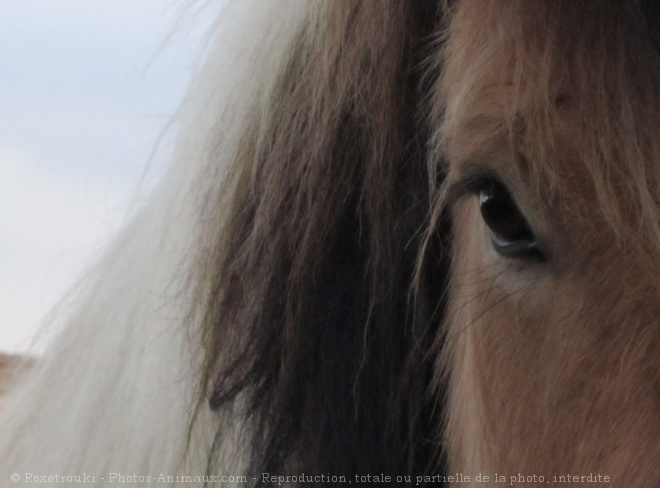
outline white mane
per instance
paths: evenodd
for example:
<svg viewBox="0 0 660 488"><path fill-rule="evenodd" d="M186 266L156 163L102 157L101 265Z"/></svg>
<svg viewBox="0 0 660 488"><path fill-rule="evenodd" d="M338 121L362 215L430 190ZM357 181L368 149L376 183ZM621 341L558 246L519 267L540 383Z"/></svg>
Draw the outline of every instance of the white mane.
<svg viewBox="0 0 660 488"><path fill-rule="evenodd" d="M60 476L94 475L96 487L110 485L110 474L148 476L205 475L213 431L208 408L204 407L194 422L188 446L188 435L196 405L199 363L202 359L197 342L197 318L192 305L191 270L208 237L218 230L205 228L204 216L211 210L205 208L205 196L217 190L223 179L223 170L232 157L251 105L264 95L262 86L269 86L268 75L282 54L305 10L302 0L239 0L226 7L217 23L207 57L176 120L179 133L177 147L170 169L146 205L121 232L87 277L79 284L65 330L28 376L6 401L0 432L0 481L6 487L11 475Z"/></svg>

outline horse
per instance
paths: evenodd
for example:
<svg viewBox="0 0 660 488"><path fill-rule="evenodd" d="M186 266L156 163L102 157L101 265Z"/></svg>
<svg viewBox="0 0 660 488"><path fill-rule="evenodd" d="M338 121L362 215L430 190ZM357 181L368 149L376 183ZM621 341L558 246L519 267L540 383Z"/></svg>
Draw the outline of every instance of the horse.
<svg viewBox="0 0 660 488"><path fill-rule="evenodd" d="M660 8L653 0L360 0L235 0L225 7L215 27L202 65L173 124L179 134L170 169L149 198L66 300L62 334L6 397L0 434L0 479L23 487L91 482L98 486L312 486L385 484L395 486L618 486L652 488L660 486L660 35Z"/></svg>

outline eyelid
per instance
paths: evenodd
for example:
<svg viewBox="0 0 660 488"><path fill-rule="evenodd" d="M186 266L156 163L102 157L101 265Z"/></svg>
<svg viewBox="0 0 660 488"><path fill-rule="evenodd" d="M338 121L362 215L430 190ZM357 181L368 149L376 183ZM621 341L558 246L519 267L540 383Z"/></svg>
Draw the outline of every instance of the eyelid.
<svg viewBox="0 0 660 488"><path fill-rule="evenodd" d="M503 185L498 175L493 170L484 168L479 166L474 166L457 180L450 182L446 190L446 203L448 207L452 207L459 200L468 195L476 194L489 182L497 182L506 188L506 185Z"/></svg>

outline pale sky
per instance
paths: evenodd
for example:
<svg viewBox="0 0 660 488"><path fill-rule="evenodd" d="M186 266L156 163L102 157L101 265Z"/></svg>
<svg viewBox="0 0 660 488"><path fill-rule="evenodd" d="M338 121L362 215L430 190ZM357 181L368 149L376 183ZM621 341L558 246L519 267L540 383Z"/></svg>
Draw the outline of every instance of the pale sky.
<svg viewBox="0 0 660 488"><path fill-rule="evenodd" d="M0 0L0 177L0 351L27 351L41 320L120 225L158 137L185 93L202 38L214 13L210 10L196 15L191 11L182 17L181 2L169 0L114 0L110 2L93 2L89 0ZM155 180L162 169L156 161L148 171L148 181ZM174 30L176 34L163 43Z"/></svg>

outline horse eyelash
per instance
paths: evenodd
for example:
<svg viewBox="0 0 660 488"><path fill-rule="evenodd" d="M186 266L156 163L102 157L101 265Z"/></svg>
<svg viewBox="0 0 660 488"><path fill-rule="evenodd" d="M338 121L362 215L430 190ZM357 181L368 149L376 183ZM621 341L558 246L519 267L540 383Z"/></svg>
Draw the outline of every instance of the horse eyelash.
<svg viewBox="0 0 660 488"><path fill-rule="evenodd" d="M485 170L486 171L471 172L463 177L451 183L448 187L446 200L448 207L452 207L461 199L469 195L476 195L489 184L494 183L499 184L508 191L508 187L502 183L500 179L493 171Z"/></svg>

